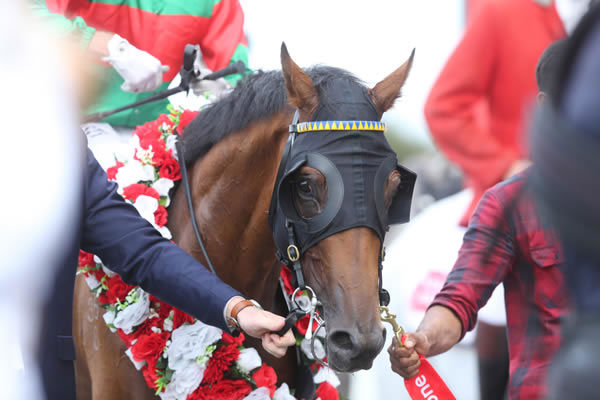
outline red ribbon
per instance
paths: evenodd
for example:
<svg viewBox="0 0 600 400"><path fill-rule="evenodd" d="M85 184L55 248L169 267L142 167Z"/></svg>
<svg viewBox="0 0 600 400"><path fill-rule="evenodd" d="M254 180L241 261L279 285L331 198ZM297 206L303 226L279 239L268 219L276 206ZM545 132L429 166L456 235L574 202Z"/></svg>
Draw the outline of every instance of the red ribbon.
<svg viewBox="0 0 600 400"><path fill-rule="evenodd" d="M455 396L452 393L443 380L438 374L433 367L423 355L419 355L420 365L418 374L414 377L409 379L405 379L405 386L412 400L456 400ZM402 335L402 343L404 343L406 336Z"/></svg>

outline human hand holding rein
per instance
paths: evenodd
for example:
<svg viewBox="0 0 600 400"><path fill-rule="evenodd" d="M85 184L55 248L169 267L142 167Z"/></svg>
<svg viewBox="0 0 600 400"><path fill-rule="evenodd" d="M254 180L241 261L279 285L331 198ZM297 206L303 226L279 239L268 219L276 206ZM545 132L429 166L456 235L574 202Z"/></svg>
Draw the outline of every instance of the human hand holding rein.
<svg viewBox="0 0 600 400"><path fill-rule="evenodd" d="M261 339L263 348L269 353L278 358L284 356L289 346L295 345L296 341L291 330L287 331L282 337L272 332L282 329L286 320L282 317L265 310L255 304L244 306L236 312L234 310L237 304L245 300L240 297L234 297L227 305L226 315L229 322L233 316L236 326L249 336Z"/></svg>
<svg viewBox="0 0 600 400"><path fill-rule="evenodd" d="M406 333L403 338L403 344L399 344L395 336L393 339L392 343L388 349L392 370L398 374L405 378L411 378L419 373L420 359L419 354L428 354L430 347L429 341L424 333L420 332L415 332L413 333Z"/></svg>

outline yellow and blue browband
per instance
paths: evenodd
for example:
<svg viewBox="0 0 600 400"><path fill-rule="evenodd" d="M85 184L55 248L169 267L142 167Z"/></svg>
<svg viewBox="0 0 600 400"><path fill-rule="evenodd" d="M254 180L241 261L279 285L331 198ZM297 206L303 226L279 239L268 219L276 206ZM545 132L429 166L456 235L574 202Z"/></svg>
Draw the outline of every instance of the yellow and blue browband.
<svg viewBox="0 0 600 400"><path fill-rule="evenodd" d="M377 121L311 121L309 122L304 122L296 124L296 129L297 133L325 131L367 131L384 132L386 127L385 123Z"/></svg>

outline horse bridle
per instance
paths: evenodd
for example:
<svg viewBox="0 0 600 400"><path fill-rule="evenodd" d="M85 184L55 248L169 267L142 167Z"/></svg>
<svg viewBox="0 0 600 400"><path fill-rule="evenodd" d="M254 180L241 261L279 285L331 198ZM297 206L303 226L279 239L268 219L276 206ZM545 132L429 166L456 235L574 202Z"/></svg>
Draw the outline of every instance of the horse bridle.
<svg viewBox="0 0 600 400"><path fill-rule="evenodd" d="M322 305L313 289L307 285L301 262L301 251L294 230L294 221L285 218L285 226L287 231L288 245L284 252L277 248L276 254L279 261L290 269L296 287L290 298L285 291L283 283L280 278L281 287L288 307L289 313L286 318L284 327L275 333L280 335L284 334L302 317L308 314L310 317L305 339L311 340L311 351L315 360L322 365L328 365L317 357L314 346L319 330L325 326L325 321L317 314L317 310L322 309ZM289 126L289 134L279 165L271 200L269 212L269 224L274 233L275 215L277 208L277 189L283 177L298 133L299 119L299 111L295 110L292 122ZM385 255L385 250L382 240L378 260L378 281L380 306L387 306L390 301L390 293L383 287L382 278L383 262ZM310 293L310 307L304 307L297 303L296 298L298 293L305 291ZM317 323L317 327L313 336L313 321ZM381 123L373 121L373 123Z"/></svg>

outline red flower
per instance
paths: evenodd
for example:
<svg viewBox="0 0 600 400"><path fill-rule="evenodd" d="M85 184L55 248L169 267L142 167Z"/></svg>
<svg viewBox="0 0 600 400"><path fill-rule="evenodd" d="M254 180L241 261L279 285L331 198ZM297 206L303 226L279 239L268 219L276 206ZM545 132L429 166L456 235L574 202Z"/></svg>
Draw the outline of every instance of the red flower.
<svg viewBox="0 0 600 400"><path fill-rule="evenodd" d="M222 337L223 342L228 345L232 345L232 344L238 347L242 345L245 339L245 337L243 333L241 333L237 336L235 337L225 332L223 332Z"/></svg>
<svg viewBox="0 0 600 400"><path fill-rule="evenodd" d="M277 376L273 368L263 363L260 369L253 373L252 377L258 387L267 387L270 391L270 396L272 397L276 389Z"/></svg>
<svg viewBox="0 0 600 400"><path fill-rule="evenodd" d="M135 183L137 184L132 184L128 186L123 189L123 197L134 202L140 195L144 195L152 197L158 200L160 199L160 195L155 189L139 183Z"/></svg>
<svg viewBox="0 0 600 400"><path fill-rule="evenodd" d="M79 251L78 262L78 266L83 267L87 266L92 267L96 266L96 262L94 260L94 255L90 253L85 252L81 250Z"/></svg>
<svg viewBox="0 0 600 400"><path fill-rule="evenodd" d="M125 164L119 161L117 161L115 165L109 168L108 169L106 172L109 180L116 180L116 175L119 169L120 168L125 165Z"/></svg>
<svg viewBox="0 0 600 400"><path fill-rule="evenodd" d="M187 323L191 324L194 322L194 318L191 316L180 310L176 309L174 309L173 324L173 329L176 329L185 323Z"/></svg>
<svg viewBox="0 0 600 400"><path fill-rule="evenodd" d="M161 319L163 319L167 318L170 312L173 308L172 306L168 304L163 302L154 296L150 295L149 300L151 304L159 315Z"/></svg>
<svg viewBox="0 0 600 400"><path fill-rule="evenodd" d="M159 318L147 318L144 322L135 329L135 331L128 335L129 344L127 345L131 346L130 342L143 336L154 335L155 333L151 330L155 327L163 329L163 320Z"/></svg>
<svg viewBox="0 0 600 400"><path fill-rule="evenodd" d="M308 314L296 321L295 327L300 335L305 335L308 328L308 326L310 319L310 315ZM315 325L313 321L313 323L313 328Z"/></svg>
<svg viewBox="0 0 600 400"><path fill-rule="evenodd" d="M157 146L157 143L161 141L161 132L159 131L157 126L147 126L147 128L145 124L140 132L138 132L139 142L140 140L140 146L144 149L148 150L151 144L154 150Z"/></svg>
<svg viewBox="0 0 600 400"><path fill-rule="evenodd" d="M156 361L152 361L146 366L142 368L143 372L144 379L145 379L148 386L152 389L156 390L157 388L155 383L160 377L157 372L156 369Z"/></svg>
<svg viewBox="0 0 600 400"><path fill-rule="evenodd" d="M173 123L170 119L168 114L161 114L156 120L148 122L136 128L135 134L139 137L140 141L140 146L145 149L149 149L149 146L160 140L161 136L161 132L159 128L165 123L171 128L173 125Z"/></svg>
<svg viewBox="0 0 600 400"><path fill-rule="evenodd" d="M296 322L295 326L299 334L304 335L306 334L310 320L310 314L307 314L301 318ZM312 331L315 332L318 327L317 322L313 321Z"/></svg>
<svg viewBox="0 0 600 400"><path fill-rule="evenodd" d="M135 361L146 361L150 364L156 361L162 353L167 341L170 336L170 332L163 332L140 336L137 341L131 348L131 352Z"/></svg>
<svg viewBox="0 0 600 400"><path fill-rule="evenodd" d="M322 382L317 388L315 394L315 398L319 398L322 400L339 400L339 394L336 388L327 382Z"/></svg>
<svg viewBox="0 0 600 400"><path fill-rule="evenodd" d="M286 291L289 295L293 294L294 290L294 289L291 283L291 273L288 267L283 265L280 274L280 276L282 279L284 283L284 287Z"/></svg>
<svg viewBox="0 0 600 400"><path fill-rule="evenodd" d="M160 204L155 212L154 211L155 222L159 227L163 227L167 223L168 217L168 213L165 207L161 205Z"/></svg>
<svg viewBox="0 0 600 400"><path fill-rule="evenodd" d="M222 380L224 374L229 368L233 362L237 360L240 354L240 350L234 345L230 345L228 346L223 346L219 348L214 352L212 357L211 357L204 374L202 382L204 384L214 384Z"/></svg>
<svg viewBox="0 0 600 400"><path fill-rule="evenodd" d="M177 128L178 133L182 136L185 128L198 114L199 112L195 111L185 110L180 116L179 124Z"/></svg>
<svg viewBox="0 0 600 400"><path fill-rule="evenodd" d="M163 163L159 170L159 177L170 179L174 181L181 179L179 164L175 159L171 158Z"/></svg>
<svg viewBox="0 0 600 400"><path fill-rule="evenodd" d="M112 304L116 303L117 299L124 301L127 294L135 287L125 283L118 275L113 275L106 283L108 290L99 297L99 301L103 304Z"/></svg>
<svg viewBox="0 0 600 400"><path fill-rule="evenodd" d="M153 151L152 164L156 167L158 167L164 164L173 158L171 149L167 151L163 141L163 144L159 147L154 147L153 145Z"/></svg>
<svg viewBox="0 0 600 400"><path fill-rule="evenodd" d="M188 396L187 400L203 400L207 399L214 400L240 400L247 396L253 390L249 383L244 380L240 379L238 380L222 380L211 386L201 386L194 392Z"/></svg>

